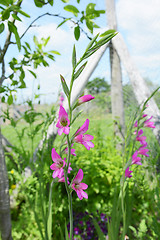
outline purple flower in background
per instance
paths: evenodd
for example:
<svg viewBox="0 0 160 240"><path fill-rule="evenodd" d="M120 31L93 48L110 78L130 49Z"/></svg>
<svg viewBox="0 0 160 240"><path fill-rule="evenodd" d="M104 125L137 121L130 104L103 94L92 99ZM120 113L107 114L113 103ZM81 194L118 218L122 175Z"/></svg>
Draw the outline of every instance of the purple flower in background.
<svg viewBox="0 0 160 240"><path fill-rule="evenodd" d="M138 152L138 154L143 155L147 157L149 157L149 154L147 152L150 150L146 148L147 146L147 142L137 150Z"/></svg>
<svg viewBox="0 0 160 240"><path fill-rule="evenodd" d="M142 136L143 132L143 131L141 128L138 132L138 133L136 137L136 141L139 141L142 145L146 144L146 140L145 142L146 139L146 136Z"/></svg>
<svg viewBox="0 0 160 240"><path fill-rule="evenodd" d="M144 127L155 128L154 123L154 122L149 121L152 119L152 115L149 119L144 122Z"/></svg>

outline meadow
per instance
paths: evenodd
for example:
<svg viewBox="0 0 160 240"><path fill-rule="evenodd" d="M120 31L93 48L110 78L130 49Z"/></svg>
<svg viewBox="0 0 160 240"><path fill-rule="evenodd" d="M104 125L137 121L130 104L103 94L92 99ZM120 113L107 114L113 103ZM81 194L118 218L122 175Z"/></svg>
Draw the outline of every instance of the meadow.
<svg viewBox="0 0 160 240"><path fill-rule="evenodd" d="M2 125L2 133L13 145L12 153L14 161L6 156L6 161L9 178L10 196L14 195L14 191L18 191L14 203L11 207L12 229L13 239L18 240L32 239L36 240L41 239L64 239L63 233L69 223L67 197L65 188L63 183L58 183L57 180L52 178L52 172L49 166L52 164L51 153L52 148L57 149L61 147L62 140L58 134L53 143L43 147L38 153L38 157L34 164L31 160L33 151L42 137L45 124L38 128L37 132L35 132L36 126L41 124L42 120L42 115L37 114L31 125L23 119L14 124L6 124ZM119 237L122 232L122 212L119 201L120 183L123 172L123 148L117 149L117 143L121 144L122 140L114 135L113 121L110 113L108 113L102 108L93 105L88 112L83 112L76 122L72 130L73 132L84 123L87 117L90 121L88 133L94 135L94 148L87 151L83 145L74 144L76 155L71 157L71 166L75 173L79 168L83 169L84 175L83 181L89 186L86 191L88 195L88 199L79 200L74 191L73 195L73 212L74 220L73 225L74 235L74 239L102 239L100 229L107 237L109 229L117 231L117 239L122 239ZM127 184L125 192L127 239L160 239L160 209L159 165L160 151L158 143L152 133L151 129L143 129L147 140L149 152L149 157L143 156L141 166L136 166L133 173L133 177L127 179ZM126 128L131 124L134 113L126 109ZM28 165L32 170L32 175L28 178L24 180L23 171ZM34 112L43 114L43 121L47 120L47 115L45 111L40 108ZM54 107L48 107L50 112L55 113ZM70 172L71 178L74 177L74 173ZM45 236L46 230L51 233ZM33 131L35 133L34 138L32 135Z"/></svg>

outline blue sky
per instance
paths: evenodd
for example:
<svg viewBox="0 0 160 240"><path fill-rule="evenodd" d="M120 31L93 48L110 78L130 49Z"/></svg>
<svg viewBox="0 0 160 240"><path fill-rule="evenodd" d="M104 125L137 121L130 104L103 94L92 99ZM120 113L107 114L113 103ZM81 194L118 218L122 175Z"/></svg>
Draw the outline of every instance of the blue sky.
<svg viewBox="0 0 160 240"><path fill-rule="evenodd" d="M156 0L152 1L148 0L117 0L116 3L118 30L123 36L133 60L143 77L147 77L155 83L160 85L160 46L159 42L160 36L159 26L160 20L160 16L159 12L160 6L160 1ZM23 40L31 42L34 34L39 38L51 36L51 39L48 45L48 50L56 50L60 52L61 56L56 55L56 61L52 63L49 68L40 67L37 71L38 79L34 81L32 76L28 73L26 79L27 85L27 89L18 91L18 96L19 102L27 98L32 96L33 91L40 82L41 87L40 92L43 94L40 100L44 103L50 103L55 102L57 98L57 94L60 89L60 82L59 75L63 74L69 83L71 68L71 59L73 44L76 43L77 55L80 57L88 43L86 36L82 34L80 39L78 42L74 39L73 32L73 26L68 23L56 30L57 26L60 22L59 19L51 17L44 17L36 23L38 27L30 29ZM64 4L59 0L55 2L53 7L46 6L41 9L34 7L32 1L24 0L22 7L26 12L30 14L31 18L30 19L22 18L26 21L17 24L20 33L23 33L30 22L35 18L45 12L56 13L67 16L65 11L63 9ZM107 50L91 77L92 80L95 77L105 77L108 82L110 80L109 54ZM82 11L89 2L93 2L97 4L96 10L105 9L105 0L95 0L91 1L81 0L81 4L76 6ZM103 14L96 22L102 29L96 29L95 34L107 27L107 23L106 14ZM7 61L9 61L13 54L19 58L21 57L21 52L20 54L12 47L7 54ZM123 83L129 81L125 70L122 65L123 77ZM75 3L75 0L70 0L70 4Z"/></svg>

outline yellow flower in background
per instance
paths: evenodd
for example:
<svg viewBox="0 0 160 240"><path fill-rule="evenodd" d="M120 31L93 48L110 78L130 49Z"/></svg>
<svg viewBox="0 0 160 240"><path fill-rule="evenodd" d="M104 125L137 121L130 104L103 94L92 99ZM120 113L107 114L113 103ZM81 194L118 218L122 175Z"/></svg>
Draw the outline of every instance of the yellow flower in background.
<svg viewBox="0 0 160 240"><path fill-rule="evenodd" d="M16 185L14 184L13 185L12 183L11 188L13 191L16 187Z"/></svg>
<svg viewBox="0 0 160 240"><path fill-rule="evenodd" d="M14 174L14 170L11 170L10 173L13 174Z"/></svg>

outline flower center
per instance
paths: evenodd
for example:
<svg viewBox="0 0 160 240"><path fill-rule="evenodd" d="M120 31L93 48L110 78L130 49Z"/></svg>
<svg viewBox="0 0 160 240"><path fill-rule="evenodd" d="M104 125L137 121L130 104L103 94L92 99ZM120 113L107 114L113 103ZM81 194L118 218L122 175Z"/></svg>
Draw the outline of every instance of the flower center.
<svg viewBox="0 0 160 240"><path fill-rule="evenodd" d="M68 123L67 119L63 118L61 120L61 125L65 127L66 125L67 127Z"/></svg>
<svg viewBox="0 0 160 240"><path fill-rule="evenodd" d="M64 167L63 166L63 162L60 158L57 164L57 167L60 168Z"/></svg>
<svg viewBox="0 0 160 240"><path fill-rule="evenodd" d="M79 183L75 183L75 186L73 186L77 189L79 189Z"/></svg>

